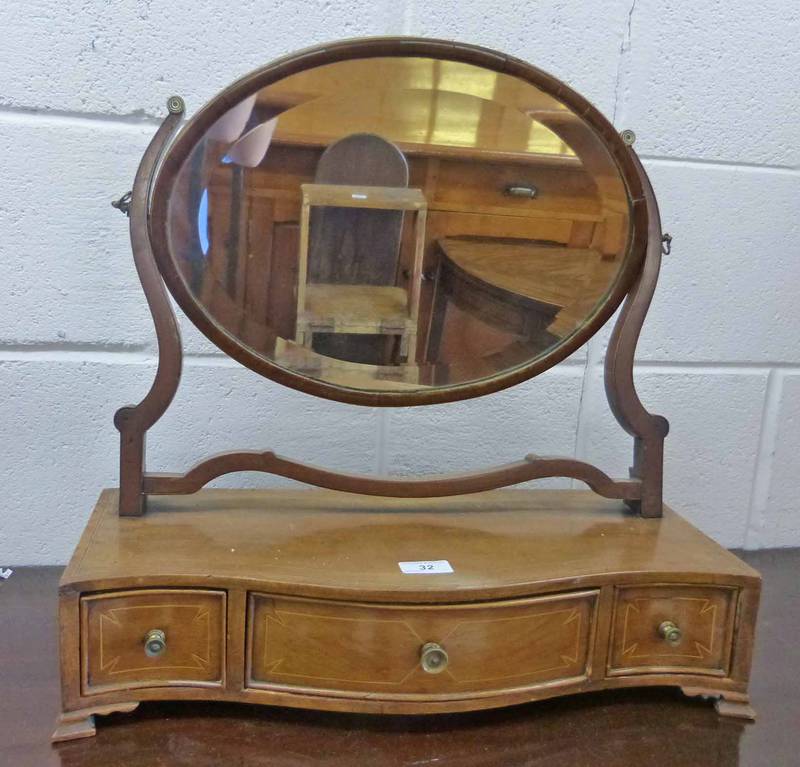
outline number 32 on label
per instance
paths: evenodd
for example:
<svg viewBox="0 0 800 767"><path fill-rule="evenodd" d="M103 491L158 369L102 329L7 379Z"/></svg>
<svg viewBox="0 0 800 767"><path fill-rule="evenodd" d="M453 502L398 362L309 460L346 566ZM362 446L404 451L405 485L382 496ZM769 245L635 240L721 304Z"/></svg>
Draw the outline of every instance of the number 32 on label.
<svg viewBox="0 0 800 767"><path fill-rule="evenodd" d="M454 572L453 568L447 560L435 560L431 561L419 561L397 562L403 574L445 574Z"/></svg>

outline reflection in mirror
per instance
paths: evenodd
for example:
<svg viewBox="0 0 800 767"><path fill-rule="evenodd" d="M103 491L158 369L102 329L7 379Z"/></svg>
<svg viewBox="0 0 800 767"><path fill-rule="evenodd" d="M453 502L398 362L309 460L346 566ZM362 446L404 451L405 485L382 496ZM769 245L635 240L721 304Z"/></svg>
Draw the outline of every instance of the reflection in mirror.
<svg viewBox="0 0 800 767"><path fill-rule="evenodd" d="M413 57L390 57L341 61L302 71L270 85L236 105L216 121L188 156L170 190L167 224L171 257L188 290L213 322L262 357L286 369L333 384L372 391L411 390L468 383L522 366L558 348L596 313L616 281L628 252L630 209L625 185L603 142L584 121L551 96L520 79L464 63Z"/></svg>

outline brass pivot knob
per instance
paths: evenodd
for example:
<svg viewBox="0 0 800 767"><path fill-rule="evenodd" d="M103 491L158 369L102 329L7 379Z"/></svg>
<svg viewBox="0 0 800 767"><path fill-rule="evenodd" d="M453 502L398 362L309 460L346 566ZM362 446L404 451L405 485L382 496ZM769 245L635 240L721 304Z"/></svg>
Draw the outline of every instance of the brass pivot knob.
<svg viewBox="0 0 800 767"><path fill-rule="evenodd" d="M679 645L683 637L681 629L672 621L664 621L659 626L658 630L660 635L666 642L672 646L676 646Z"/></svg>
<svg viewBox="0 0 800 767"><path fill-rule="evenodd" d="M429 642L422 646L420 654L421 660L421 667L426 673L437 674L445 670L448 664L449 659L447 653L443 647L437 643Z"/></svg>
<svg viewBox="0 0 800 767"><path fill-rule="evenodd" d="M166 637L164 632L159 629L153 629L148 632L145 638L145 645L144 643L145 654L149 657L156 657L162 654L166 647Z"/></svg>

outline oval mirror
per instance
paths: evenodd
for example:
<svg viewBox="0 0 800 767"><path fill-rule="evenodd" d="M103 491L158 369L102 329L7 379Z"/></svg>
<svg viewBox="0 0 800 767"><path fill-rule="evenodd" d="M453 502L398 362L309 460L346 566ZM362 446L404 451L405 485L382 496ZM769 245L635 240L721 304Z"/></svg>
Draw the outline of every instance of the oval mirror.
<svg viewBox="0 0 800 767"><path fill-rule="evenodd" d="M159 268L176 300L200 329L227 353L261 373L295 388L347 402L398 405L453 400L493 391L541 372L573 352L609 317L626 293L641 263L643 232L641 197L627 147L599 113L562 83L523 63L484 50L442 43L376 40L311 50L253 73L210 102L187 125L166 153L152 191L150 233Z"/></svg>

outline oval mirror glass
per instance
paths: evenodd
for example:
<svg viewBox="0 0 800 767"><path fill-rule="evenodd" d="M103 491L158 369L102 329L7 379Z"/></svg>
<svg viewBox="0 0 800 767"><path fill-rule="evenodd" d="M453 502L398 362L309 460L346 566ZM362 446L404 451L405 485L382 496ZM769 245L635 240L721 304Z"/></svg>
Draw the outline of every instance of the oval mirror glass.
<svg viewBox="0 0 800 767"><path fill-rule="evenodd" d="M424 56L386 55L336 60L304 68L259 87L257 73L247 95L210 104L191 121L174 144L155 185L152 237L159 265L173 294L192 320L226 352L264 374L295 387L337 399L374 404L402 404L463 398L508 385L550 367L587 339L616 308L635 274L631 197L618 157L628 149L595 111L563 85L531 68L531 76L510 75L480 64ZM571 93L582 112L569 106Z"/></svg>

